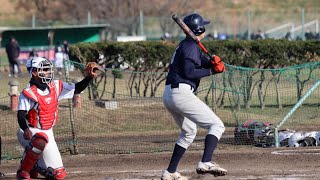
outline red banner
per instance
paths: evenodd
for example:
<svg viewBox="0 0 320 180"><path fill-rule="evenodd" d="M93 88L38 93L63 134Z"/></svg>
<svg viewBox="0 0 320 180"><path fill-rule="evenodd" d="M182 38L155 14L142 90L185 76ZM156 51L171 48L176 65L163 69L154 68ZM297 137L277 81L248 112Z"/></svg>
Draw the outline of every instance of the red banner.
<svg viewBox="0 0 320 180"><path fill-rule="evenodd" d="M53 61L55 57L55 54L54 49L48 49L46 50L37 50L35 51L36 53L39 57L44 57L48 59ZM18 59L21 61L25 61L29 59L30 58L29 55L31 51L21 51Z"/></svg>

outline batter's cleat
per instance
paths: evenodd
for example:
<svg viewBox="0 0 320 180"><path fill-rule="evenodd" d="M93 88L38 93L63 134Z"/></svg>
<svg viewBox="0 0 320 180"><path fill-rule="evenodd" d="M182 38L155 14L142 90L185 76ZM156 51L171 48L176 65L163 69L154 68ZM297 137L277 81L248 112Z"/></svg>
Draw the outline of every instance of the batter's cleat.
<svg viewBox="0 0 320 180"><path fill-rule="evenodd" d="M213 162L199 162L198 165L197 169L196 167L196 172L199 174L207 174L205 173L211 174L215 176L223 176L227 174L227 170L220 167L217 163Z"/></svg>
<svg viewBox="0 0 320 180"><path fill-rule="evenodd" d="M5 177L4 173L0 172L0 179L5 179Z"/></svg>
<svg viewBox="0 0 320 180"><path fill-rule="evenodd" d="M29 172L24 171L20 170L18 170L16 176L17 180L32 180L30 177L30 176Z"/></svg>
<svg viewBox="0 0 320 180"><path fill-rule="evenodd" d="M171 173L166 170L165 170L162 175L161 178L161 180L188 180L188 178L183 176L178 172L177 171L173 173Z"/></svg>

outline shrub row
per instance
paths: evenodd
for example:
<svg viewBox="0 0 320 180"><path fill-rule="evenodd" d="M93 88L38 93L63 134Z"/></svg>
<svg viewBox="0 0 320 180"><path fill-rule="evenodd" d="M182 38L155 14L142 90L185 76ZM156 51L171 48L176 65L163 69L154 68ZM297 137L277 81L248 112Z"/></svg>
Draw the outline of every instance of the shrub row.
<svg viewBox="0 0 320 180"><path fill-rule="evenodd" d="M243 40L206 41L202 42L208 50L213 54L219 55L225 62L231 65L247 67L266 68L280 67L296 65L320 60L320 41L299 41L277 40L268 39L264 40L251 41ZM146 41L142 42L114 42L92 43L81 43L70 46L71 59L83 63L96 60L99 56L99 54L103 54L106 58L105 62L107 66L116 63L114 62L127 63L136 70L150 70L156 68L166 68L175 49L179 42L171 41Z"/></svg>

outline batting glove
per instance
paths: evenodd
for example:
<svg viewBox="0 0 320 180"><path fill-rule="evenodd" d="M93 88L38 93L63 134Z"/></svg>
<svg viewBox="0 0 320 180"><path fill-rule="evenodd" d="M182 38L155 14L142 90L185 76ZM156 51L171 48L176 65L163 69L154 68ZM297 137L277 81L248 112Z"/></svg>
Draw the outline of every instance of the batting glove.
<svg viewBox="0 0 320 180"><path fill-rule="evenodd" d="M220 57L215 55L212 58L211 62L212 66L211 70L212 72L212 74L221 73L225 71L225 66L223 62L224 61L221 61Z"/></svg>

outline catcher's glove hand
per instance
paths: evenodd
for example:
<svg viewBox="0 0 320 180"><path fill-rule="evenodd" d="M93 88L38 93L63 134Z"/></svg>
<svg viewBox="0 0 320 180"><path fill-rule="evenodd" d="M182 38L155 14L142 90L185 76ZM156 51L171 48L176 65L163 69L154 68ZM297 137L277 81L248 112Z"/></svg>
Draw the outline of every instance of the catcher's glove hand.
<svg viewBox="0 0 320 180"><path fill-rule="evenodd" d="M105 73L105 70L100 66L96 63L94 62L88 62L85 67L85 71L87 74L88 75L92 77L93 78L95 78L99 76L99 72L98 74L97 71L97 70L101 72L100 73Z"/></svg>

